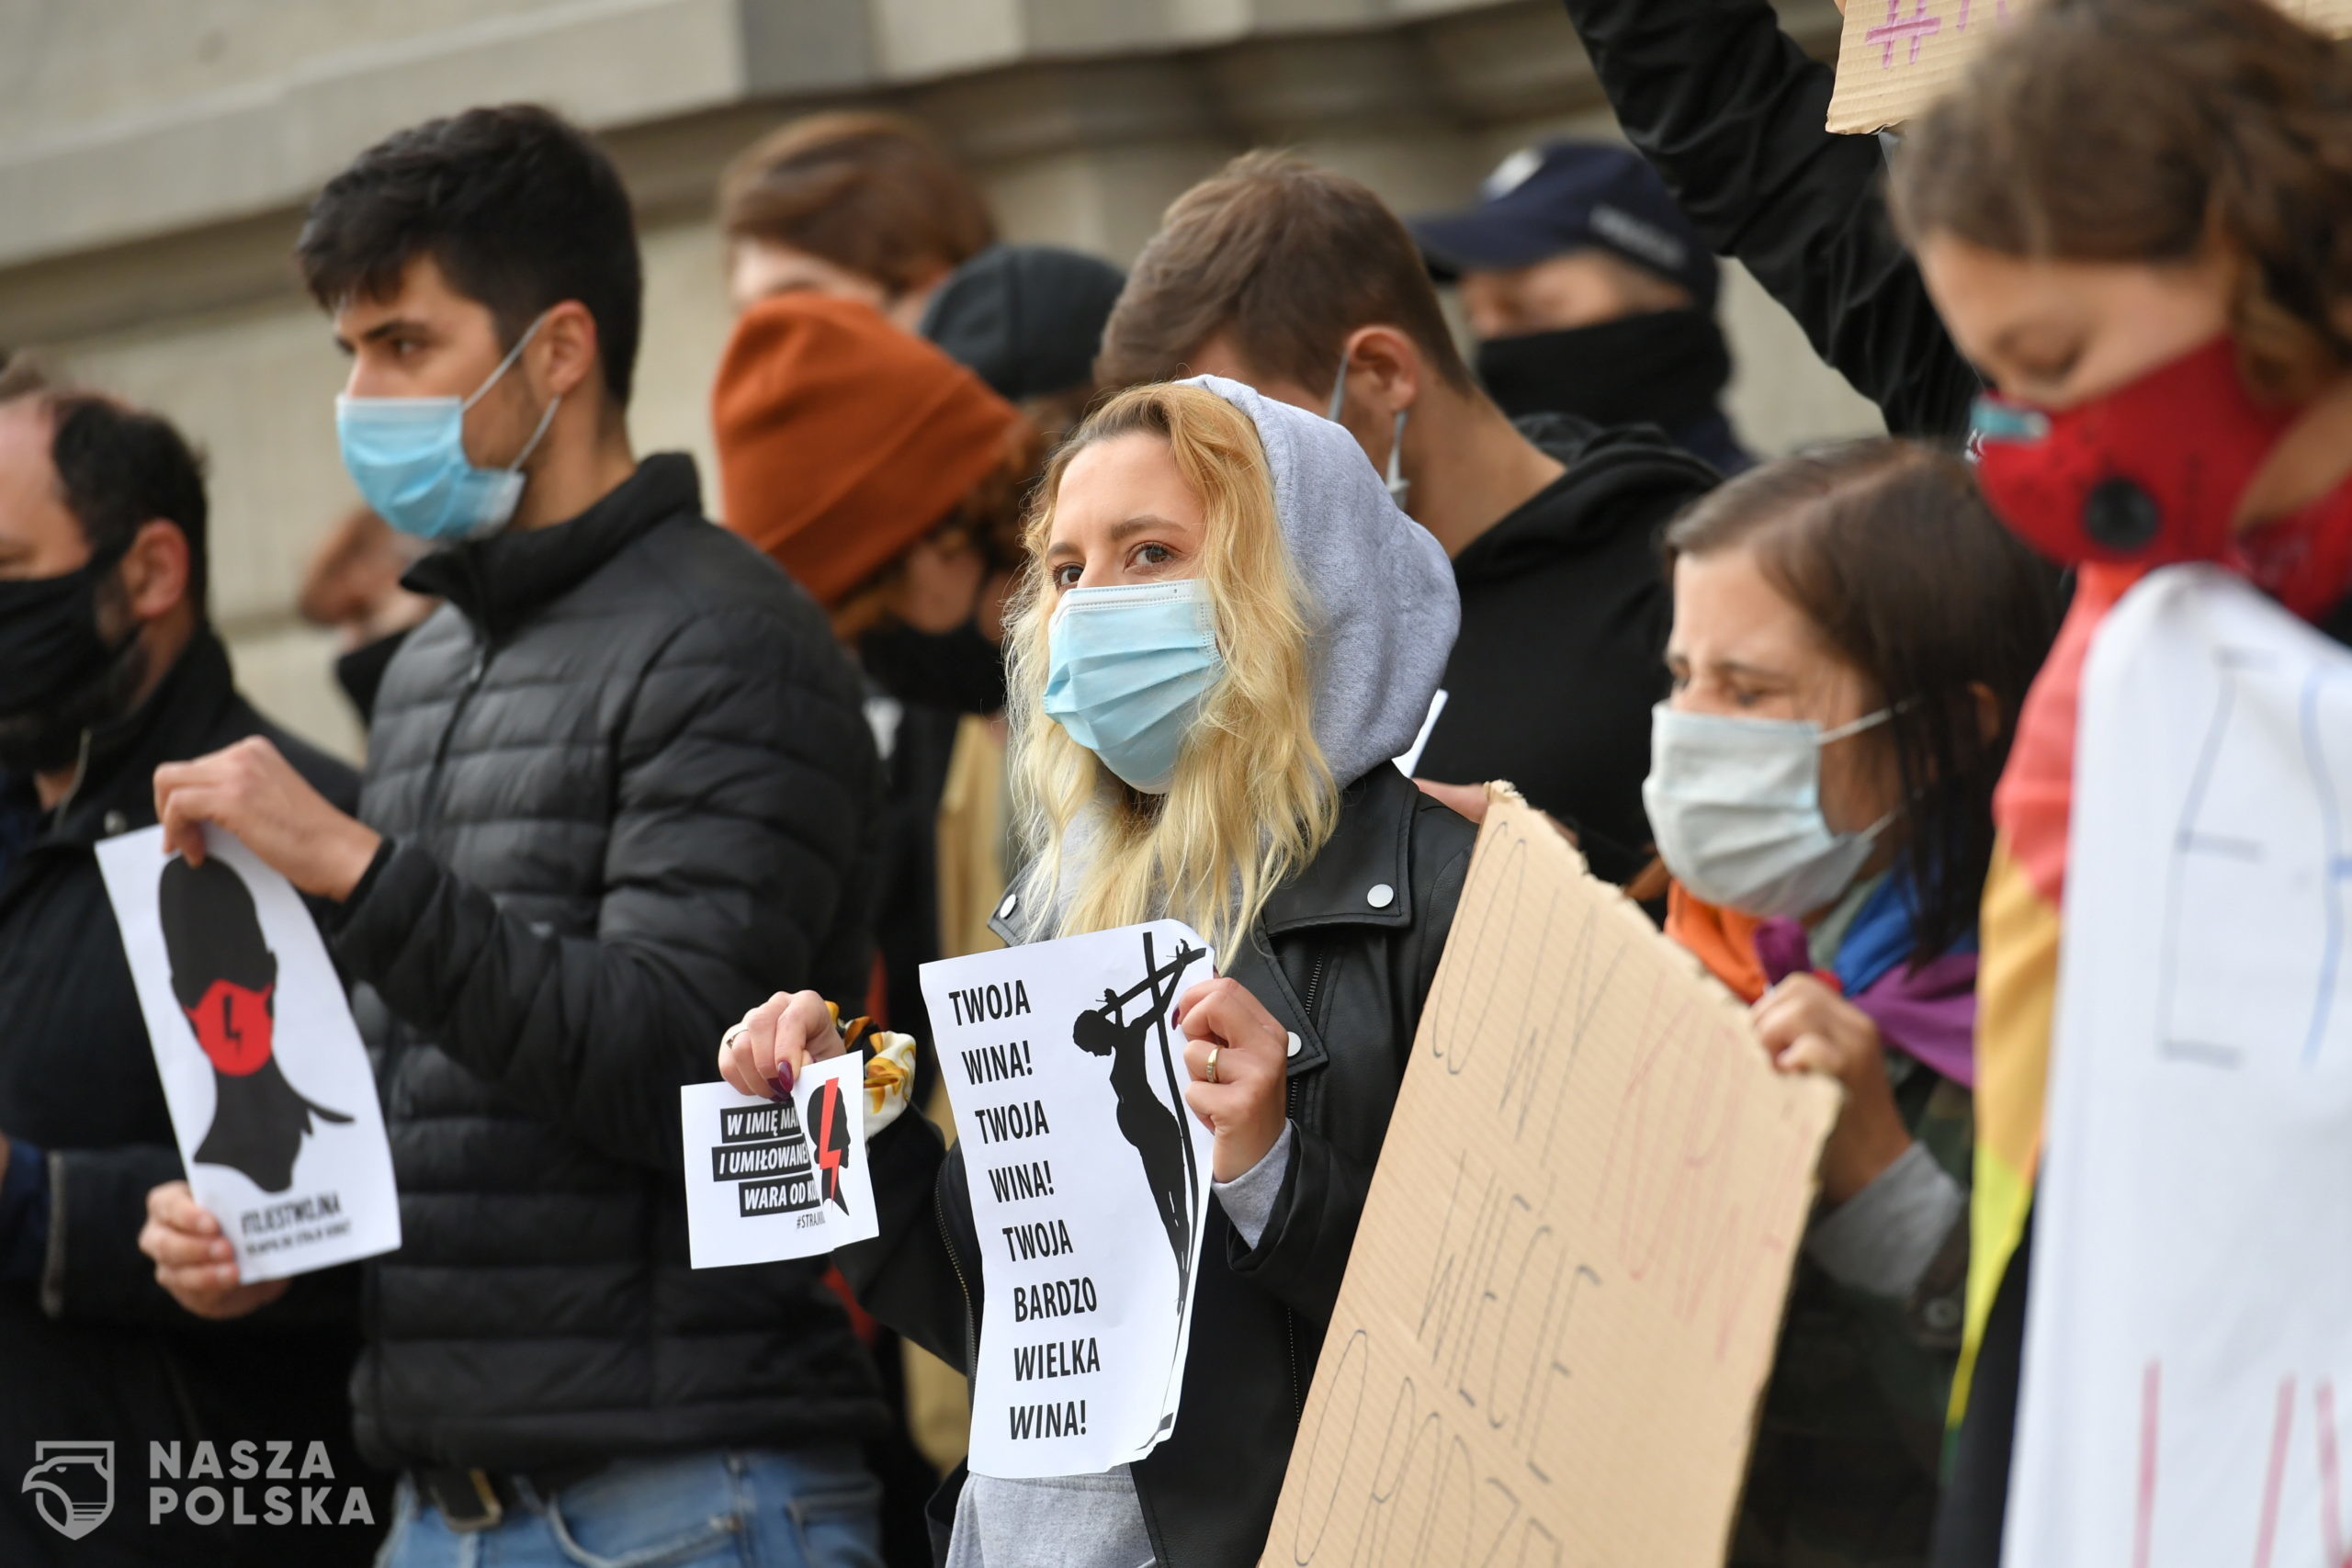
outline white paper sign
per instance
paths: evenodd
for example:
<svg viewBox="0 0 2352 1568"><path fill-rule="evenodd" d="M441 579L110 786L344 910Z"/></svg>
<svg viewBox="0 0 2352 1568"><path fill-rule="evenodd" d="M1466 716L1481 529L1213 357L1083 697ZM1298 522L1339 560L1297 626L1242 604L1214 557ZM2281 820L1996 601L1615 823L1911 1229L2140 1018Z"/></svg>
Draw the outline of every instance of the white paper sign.
<svg viewBox="0 0 2352 1568"><path fill-rule="evenodd" d="M1393 760L1396 767L1408 778L1413 777L1420 758L1448 701L1448 692L1442 687L1434 694L1423 723L1408 750Z"/></svg>
<svg viewBox="0 0 2352 1568"><path fill-rule="evenodd" d="M293 887L227 832L207 828L203 865L163 854L160 827L101 841L96 852L119 926L193 1195L220 1220L245 1283L285 1277L393 1250L401 1242L398 1192L370 1065L342 987L310 914Z"/></svg>
<svg viewBox="0 0 2352 1568"><path fill-rule="evenodd" d="M970 1469L1000 1478L1098 1473L1147 1454L1174 1429L1211 1175L1211 1135L1183 1103L1183 1037L1170 1021L1178 996L1215 975L1214 955L1188 926L1168 920L925 964L921 978L952 1101L982 1257L985 1301L972 1402Z"/></svg>
<svg viewBox="0 0 2352 1568"><path fill-rule="evenodd" d="M2080 710L2053 1067L2035 1226L2022 1394L2004 1562L2010 1568L2341 1568L2352 1519L2345 1479L2352 1388L2352 655L2224 573L2188 567L2151 576L2113 610L2092 647Z"/></svg>
<svg viewBox="0 0 2352 1568"><path fill-rule="evenodd" d="M878 1234L865 1156L864 1061L853 1053L808 1067L798 1076L787 1102L745 1096L723 1083L685 1086L680 1091L691 1260L695 1269L767 1262L819 1255Z"/></svg>

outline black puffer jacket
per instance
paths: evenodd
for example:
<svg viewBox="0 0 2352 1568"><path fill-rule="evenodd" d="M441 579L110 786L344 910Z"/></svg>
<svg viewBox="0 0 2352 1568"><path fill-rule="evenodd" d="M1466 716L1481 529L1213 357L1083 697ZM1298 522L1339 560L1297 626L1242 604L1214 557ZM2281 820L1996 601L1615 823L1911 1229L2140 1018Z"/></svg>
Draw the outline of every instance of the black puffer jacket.
<svg viewBox="0 0 2352 1568"><path fill-rule="evenodd" d="M1346 791L1338 829L1314 863L1271 897L1242 953L1227 969L1302 1044L1289 1064L1289 1114L1296 1128L1286 1178L1257 1247L1246 1248L1219 1207L1212 1204L1176 1432L1132 1472L1160 1568L1219 1568L1256 1562L1270 1529L1294 1437L1421 1012L1464 885L1476 830L1384 764ZM905 1115L871 1145L881 1235L834 1255L869 1311L954 1366L969 1371L982 1314L980 1262L963 1163L922 1117ZM961 1472L933 1503L935 1539L944 1546Z"/></svg>
<svg viewBox="0 0 2352 1568"><path fill-rule="evenodd" d="M1824 127L1835 76L1782 32L1770 0L1564 0L1627 139L1655 165L1693 223L1717 252L1738 258L1804 327L1818 355L1879 406L1894 434L1955 440L1966 433L1980 380L1951 341L1925 290L1917 265L1891 231L1883 193L1883 159L1877 138L1828 133Z"/></svg>
<svg viewBox="0 0 2352 1568"><path fill-rule="evenodd" d="M703 521L692 460L662 455L576 519L433 556L410 572L411 586L449 601L406 642L387 674L375 715L361 814L388 841L344 911L336 952L371 993L362 1019L375 1050L402 1204L403 1247L370 1270L368 1341L353 1386L360 1440L386 1461L511 1470L617 1455L865 1437L884 1424L873 1371L821 1280L822 1260L697 1272L688 1270L676 1089L709 1078L709 1044L725 1024L779 987L862 996L876 770L855 675L814 604L750 546Z"/></svg>

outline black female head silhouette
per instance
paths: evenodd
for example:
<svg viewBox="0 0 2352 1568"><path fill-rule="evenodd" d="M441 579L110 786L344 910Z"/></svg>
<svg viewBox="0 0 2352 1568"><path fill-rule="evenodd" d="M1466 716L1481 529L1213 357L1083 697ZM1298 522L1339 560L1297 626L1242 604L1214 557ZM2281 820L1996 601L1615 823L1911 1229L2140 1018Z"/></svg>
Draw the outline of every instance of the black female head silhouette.
<svg viewBox="0 0 2352 1568"><path fill-rule="evenodd" d="M831 1201L846 1214L850 1211L842 1177L849 1163L851 1148L847 1112L841 1078L827 1079L810 1098L804 1122L819 1181L820 1201Z"/></svg>
<svg viewBox="0 0 2352 1568"><path fill-rule="evenodd" d="M293 1166L315 1117L336 1124L352 1118L306 1100L283 1077L274 1055L276 957L266 942L250 891L235 870L216 855L195 866L175 856L164 865L158 890L159 913L175 996L215 1073L216 1106L212 1124L195 1153L195 1161L237 1169L266 1192L282 1192L291 1184Z"/></svg>

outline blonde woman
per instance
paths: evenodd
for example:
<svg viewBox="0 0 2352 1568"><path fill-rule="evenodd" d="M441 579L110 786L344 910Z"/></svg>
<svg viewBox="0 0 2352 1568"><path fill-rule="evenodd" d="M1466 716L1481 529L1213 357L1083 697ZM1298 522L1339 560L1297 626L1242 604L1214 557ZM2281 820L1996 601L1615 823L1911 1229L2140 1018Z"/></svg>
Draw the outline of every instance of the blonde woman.
<svg viewBox="0 0 2352 1568"><path fill-rule="evenodd" d="M1146 1460L1103 1475L1027 1482L954 1476L933 1506L953 1568L1213 1568L1256 1560L1266 1537L1301 1408L1421 1010L1464 882L1474 829L1424 796L1392 765L1425 716L1459 621L1451 571L1435 540L1399 513L1344 429L1227 380L1204 378L1126 391L1083 423L1049 467L1027 535L1028 566L1008 637L1015 795L1033 863L997 922L1007 941L1041 940L1175 915L1210 936L1225 973L1181 998L1192 1108L1215 1132L1215 1191L1176 1432ZM882 1235L836 1256L869 1311L955 1365L969 1368L981 1316L979 1260L962 1161L920 1117L901 1116L873 1142L872 1156ZM804 1063L842 1049L820 1000L806 992L756 1009L720 1048L721 1073L745 1092L768 1092Z"/></svg>

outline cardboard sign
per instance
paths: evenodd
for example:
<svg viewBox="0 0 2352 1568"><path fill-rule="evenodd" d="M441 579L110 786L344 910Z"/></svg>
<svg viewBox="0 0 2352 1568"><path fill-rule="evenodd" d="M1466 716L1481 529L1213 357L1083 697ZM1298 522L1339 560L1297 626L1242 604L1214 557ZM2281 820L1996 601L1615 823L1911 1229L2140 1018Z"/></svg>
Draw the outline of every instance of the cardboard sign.
<svg viewBox="0 0 2352 1568"><path fill-rule="evenodd" d="M2150 576L2112 611L2095 639L2083 683L2044 1158L2037 1192L2020 1415L2003 1562L2011 1568L2189 1568L2245 1562L2271 1568L2341 1568L2352 1524L2343 1459L2352 1443L2352 655L2231 575L2181 567Z"/></svg>
<svg viewBox="0 0 2352 1568"><path fill-rule="evenodd" d="M797 1076L788 1100L776 1101L743 1095L723 1083L685 1086L680 1091L690 1254L694 1269L767 1262L820 1255L879 1234L865 1156L864 1058L852 1053L808 1066Z"/></svg>
<svg viewBox="0 0 2352 1568"><path fill-rule="evenodd" d="M2033 0L1847 0L1827 130L1837 132L1868 132L1902 123L1951 87L1996 29ZM2283 9L2316 29L2334 36L2352 35L2352 0L2274 0Z"/></svg>
<svg viewBox="0 0 2352 1568"><path fill-rule="evenodd" d="M982 1259L985 1296L973 1393L969 1468L984 1475L1034 1478L1100 1472L1147 1455L1174 1429L1211 1177L1212 1135L1183 1102L1183 1038L1170 1018L1181 994L1215 975L1213 953L1190 927L1165 920L924 964L921 977L954 1111Z"/></svg>
<svg viewBox="0 0 2352 1568"><path fill-rule="evenodd" d="M1314 1380L1262 1565L1641 1563L1646 1568L1715 1568L1724 1562L1756 1418L1838 1090L1827 1079L1777 1074L1756 1041L1742 1007L1614 889L1590 877L1575 850L1508 787L1498 785L1422 1021Z"/></svg>
<svg viewBox="0 0 2352 1568"><path fill-rule="evenodd" d="M101 841L96 853L119 925L191 1190L220 1221L245 1283L286 1277L396 1249L401 1238L397 1190L369 1060L321 936L296 890L225 830L207 827L204 864L164 855L160 827Z"/></svg>

